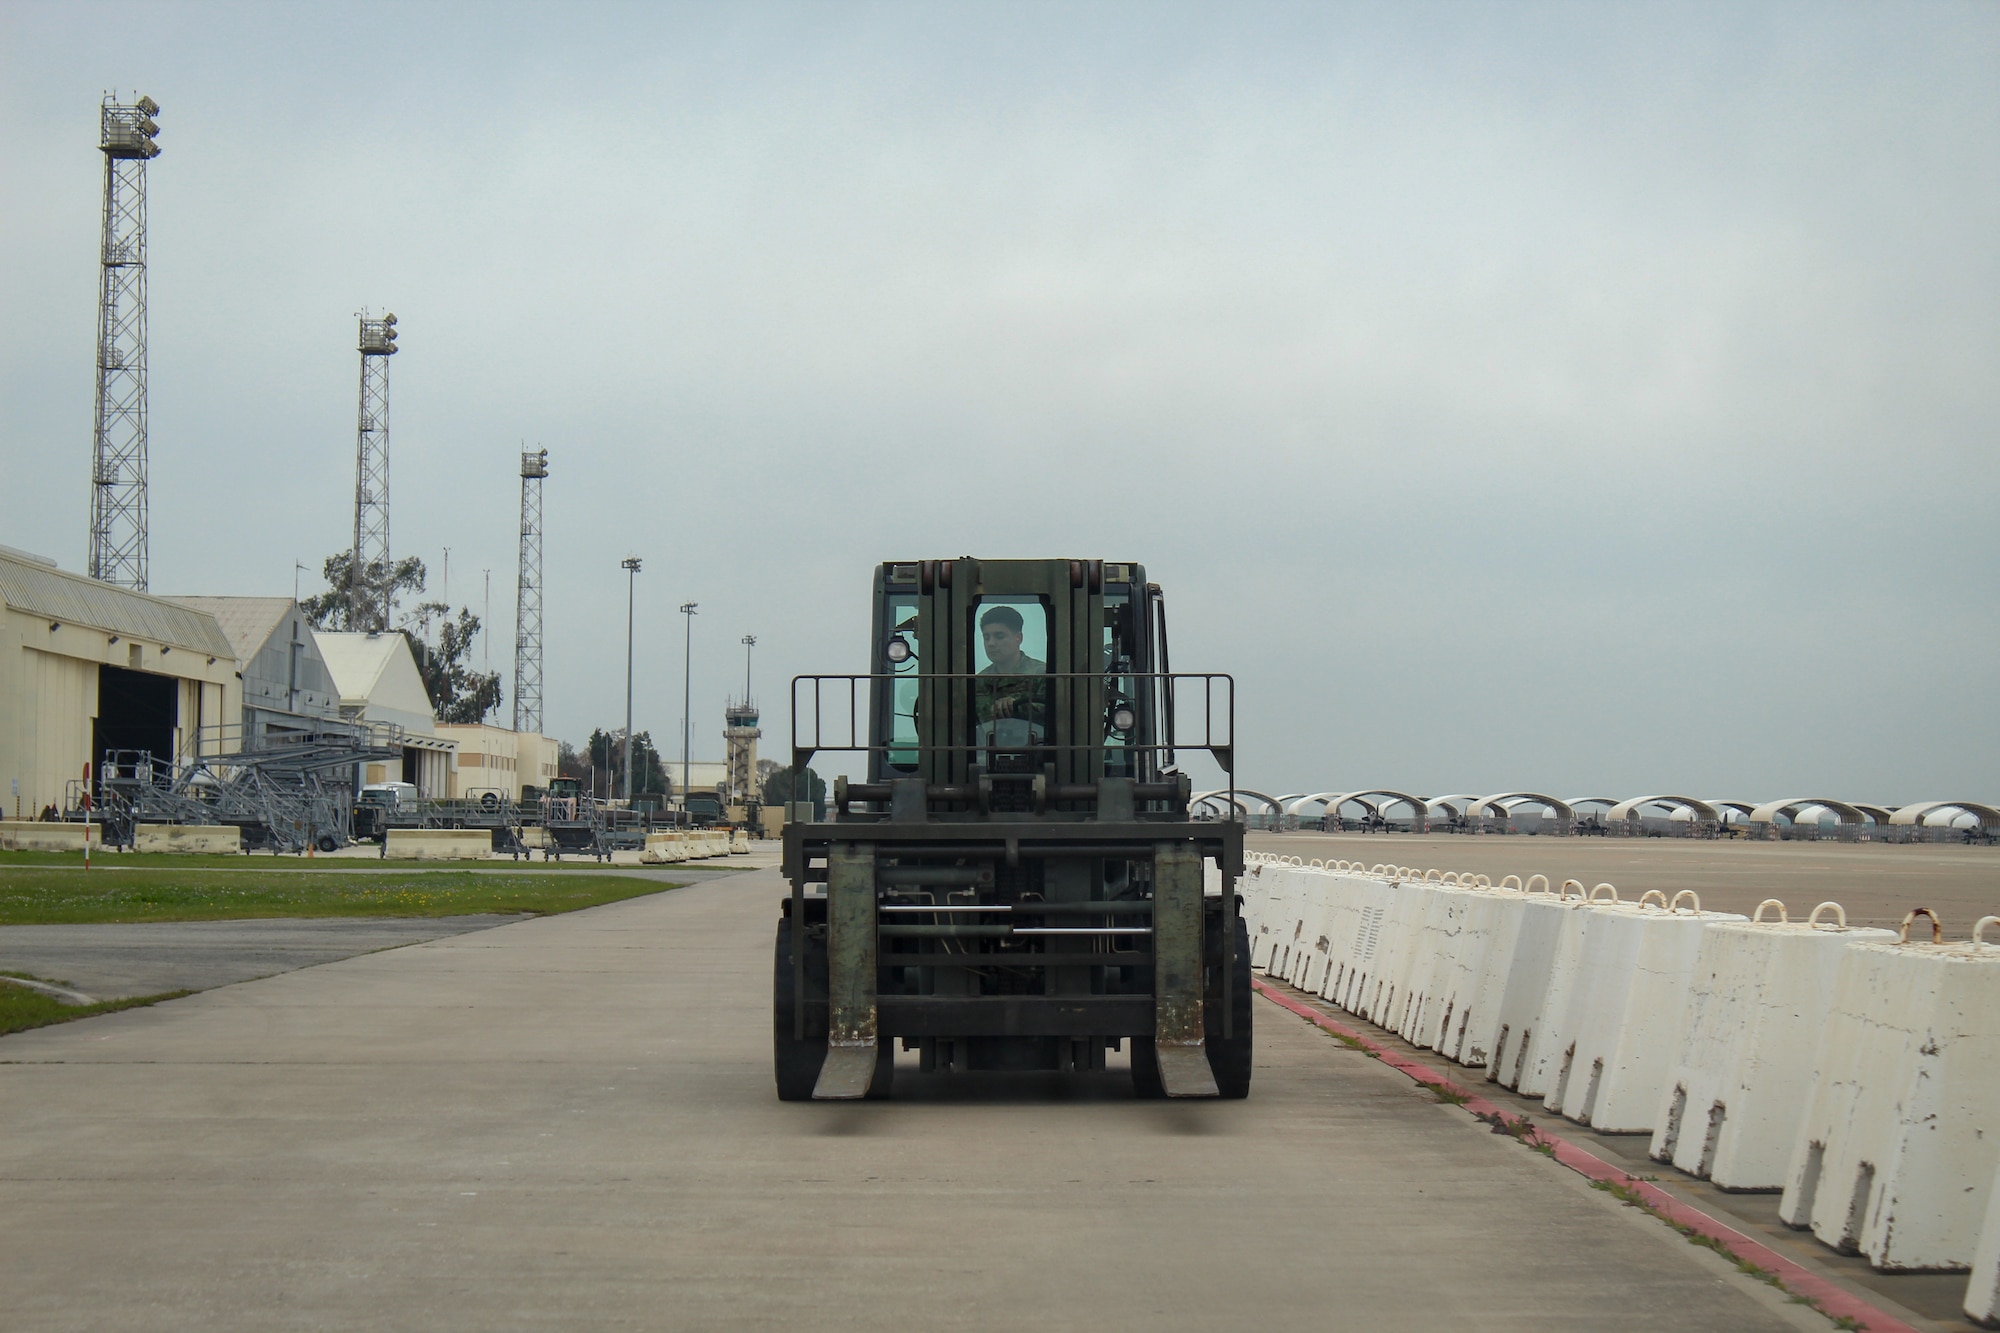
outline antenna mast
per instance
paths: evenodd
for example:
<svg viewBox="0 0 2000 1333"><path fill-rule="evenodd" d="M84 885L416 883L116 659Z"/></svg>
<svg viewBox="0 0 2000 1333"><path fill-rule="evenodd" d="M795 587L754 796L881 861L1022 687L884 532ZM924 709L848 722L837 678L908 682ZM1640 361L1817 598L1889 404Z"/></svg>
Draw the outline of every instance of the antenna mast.
<svg viewBox="0 0 2000 1333"><path fill-rule="evenodd" d="M157 104L143 95L130 105L119 104L107 92L101 107L101 150L105 156L90 535L89 576L143 592L149 584L146 256L146 163L158 155Z"/></svg>
<svg viewBox="0 0 2000 1333"><path fill-rule="evenodd" d="M388 630L392 614L389 511L389 385L388 358L397 352L396 316L391 312L376 320L363 311L359 317L360 386L358 411L354 541L349 590L349 630Z"/></svg>
<svg viewBox="0 0 2000 1333"><path fill-rule="evenodd" d="M521 502L515 658L514 730L518 733L542 733L543 718L542 485L548 474L546 448L533 453L524 451L521 456Z"/></svg>

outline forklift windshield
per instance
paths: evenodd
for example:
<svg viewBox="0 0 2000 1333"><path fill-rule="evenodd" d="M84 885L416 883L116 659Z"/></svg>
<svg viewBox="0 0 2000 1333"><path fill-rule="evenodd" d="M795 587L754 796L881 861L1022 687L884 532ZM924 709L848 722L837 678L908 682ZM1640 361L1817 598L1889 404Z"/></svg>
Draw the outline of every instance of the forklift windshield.
<svg viewBox="0 0 2000 1333"><path fill-rule="evenodd" d="M1048 609L1039 597L1014 595L981 597L973 609L975 633L970 637L974 658L976 743L984 747L1016 747L1044 743L1048 726L1047 667L1048 643Z"/></svg>

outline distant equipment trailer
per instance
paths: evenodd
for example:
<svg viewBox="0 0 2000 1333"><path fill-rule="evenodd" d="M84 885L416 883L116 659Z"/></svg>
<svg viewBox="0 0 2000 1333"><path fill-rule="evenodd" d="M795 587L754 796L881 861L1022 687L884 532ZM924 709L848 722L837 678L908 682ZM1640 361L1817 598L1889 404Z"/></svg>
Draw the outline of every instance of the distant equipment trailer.
<svg viewBox="0 0 2000 1333"><path fill-rule="evenodd" d="M826 820L799 803L783 837L790 892L780 911L774 959L774 1063L781 1099L845 1099L889 1094L896 1040L928 1071L1101 1071L1109 1052L1126 1045L1139 1096L1247 1096L1252 1052L1248 942L1233 889L1242 867L1242 824L1189 819L1190 779L1176 768L1176 749L1206 751L1233 773L1233 682L1223 675L1170 672L1163 595L1137 564L1084 560L959 560L883 564L876 573L869 674L797 677L793 683L793 791L816 752L865 753L868 781L838 781Z"/></svg>

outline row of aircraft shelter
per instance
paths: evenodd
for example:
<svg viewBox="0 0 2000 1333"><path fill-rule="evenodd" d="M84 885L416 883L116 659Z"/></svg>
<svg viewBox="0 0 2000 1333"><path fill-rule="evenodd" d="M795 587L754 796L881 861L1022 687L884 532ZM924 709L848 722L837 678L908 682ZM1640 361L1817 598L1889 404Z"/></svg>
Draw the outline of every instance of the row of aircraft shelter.
<svg viewBox="0 0 2000 1333"><path fill-rule="evenodd" d="M1660 794L1626 798L1602 796L1557 797L1528 791L1426 797L1388 789L1271 795L1238 787L1198 793L1193 802L1198 813L1220 818L1242 818L1254 827L1332 831L1503 832L1562 835L1598 833L1621 837L1672 834L1709 837L1728 830L1763 837L1820 836L1825 830L1840 838L1914 839L1942 836L2000 837L2000 803L1961 799L1888 804L1819 797L1793 797L1759 802Z"/></svg>

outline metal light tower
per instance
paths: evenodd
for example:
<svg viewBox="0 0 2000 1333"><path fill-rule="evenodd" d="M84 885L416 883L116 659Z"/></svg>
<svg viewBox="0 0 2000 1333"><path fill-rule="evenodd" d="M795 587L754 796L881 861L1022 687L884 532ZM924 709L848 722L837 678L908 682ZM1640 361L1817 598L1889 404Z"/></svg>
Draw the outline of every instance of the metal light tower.
<svg viewBox="0 0 2000 1333"><path fill-rule="evenodd" d="M146 163L158 155L157 104L143 95L130 105L119 104L107 93L101 107L101 150L105 157L90 536L89 577L145 592L149 584L146 256Z"/></svg>
<svg viewBox="0 0 2000 1333"><path fill-rule="evenodd" d="M679 611L685 618L683 744L683 780L681 790L682 809L684 813L690 811L687 802L690 765L689 754L689 743L691 728L691 634L692 620L697 612L698 603L688 602L680 606Z"/></svg>
<svg viewBox="0 0 2000 1333"><path fill-rule="evenodd" d="M390 448L388 358L396 353L396 317L392 312L376 320L363 311L359 317L358 347L361 362L358 412L354 539L349 595L349 630L387 630L391 619L389 496Z"/></svg>
<svg viewBox="0 0 2000 1333"><path fill-rule="evenodd" d="M632 703L633 695L633 639L636 574L641 570L641 558L633 556L621 560L621 567L628 572L628 641L626 719L624 750L625 795L629 806L632 799L633 731Z"/></svg>
<svg viewBox="0 0 2000 1333"><path fill-rule="evenodd" d="M543 719L542 485L548 474L547 449L521 453L521 499L515 657L514 731L541 734Z"/></svg>

